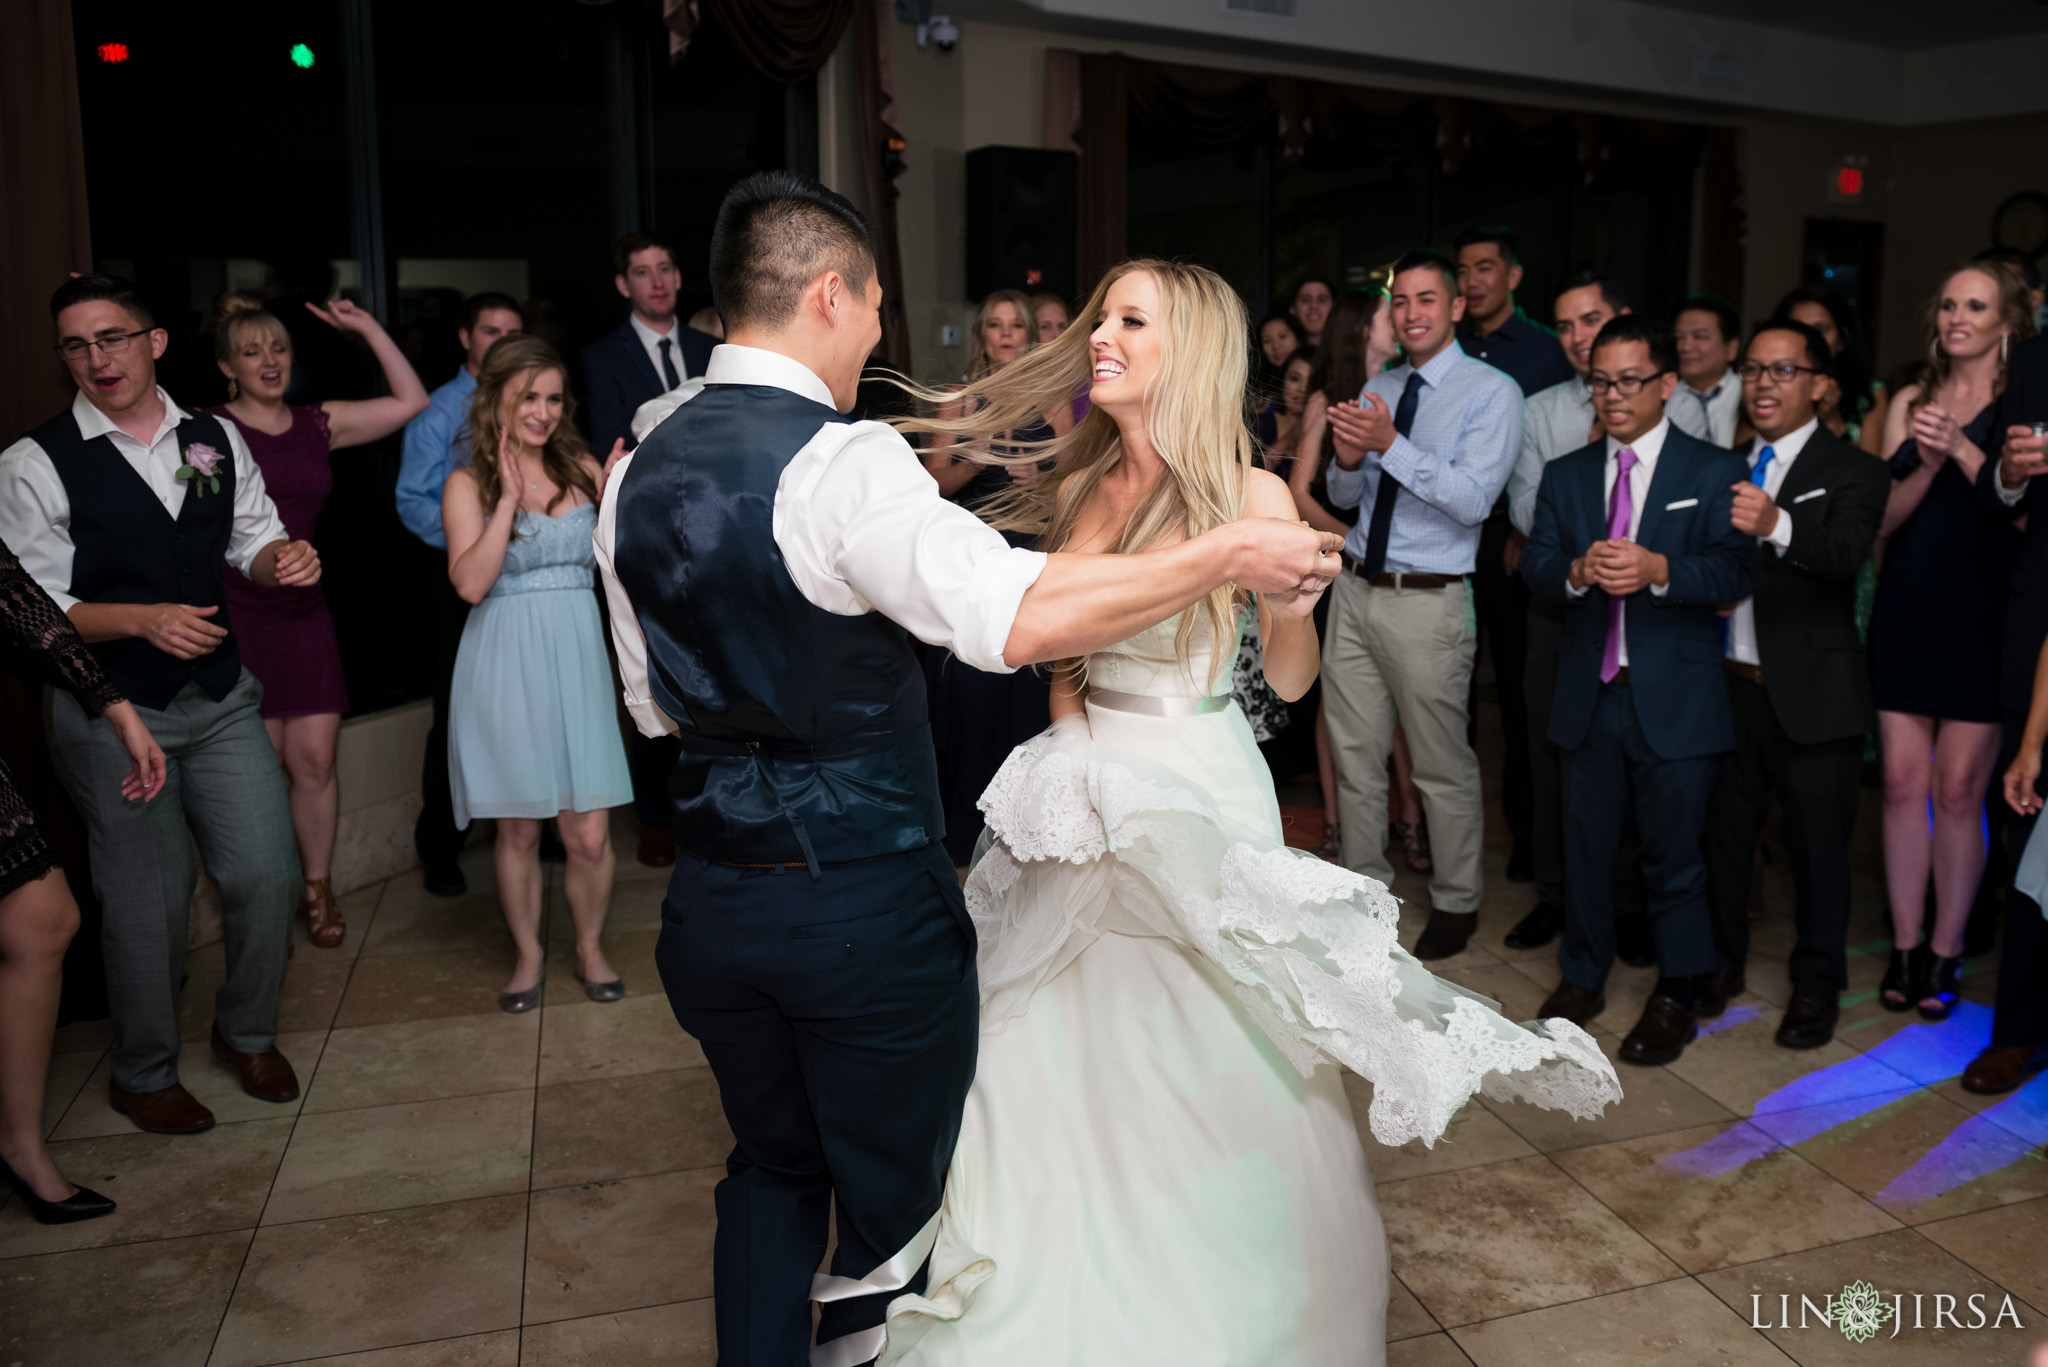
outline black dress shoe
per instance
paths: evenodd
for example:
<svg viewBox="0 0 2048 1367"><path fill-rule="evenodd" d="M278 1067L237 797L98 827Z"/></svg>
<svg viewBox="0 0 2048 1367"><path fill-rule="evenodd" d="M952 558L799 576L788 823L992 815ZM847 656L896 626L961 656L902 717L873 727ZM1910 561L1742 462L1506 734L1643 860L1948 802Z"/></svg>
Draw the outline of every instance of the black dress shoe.
<svg viewBox="0 0 2048 1367"><path fill-rule="evenodd" d="M1807 1049L1820 1047L1833 1039L1839 1011L1839 993L1833 985L1819 980L1807 979L1795 984L1791 1000L1775 1035L1777 1045L1790 1049Z"/></svg>
<svg viewBox="0 0 2048 1367"><path fill-rule="evenodd" d="M1712 1019L1724 1014L1730 999L1746 991L1746 976L1744 972L1718 969L1711 972L1695 975L1692 980L1694 995L1694 1013L1696 1020Z"/></svg>
<svg viewBox="0 0 2048 1367"><path fill-rule="evenodd" d="M1617 957L1624 963L1634 967L1648 967L1657 964L1657 950L1647 916L1628 915L1617 918L1616 926L1617 944Z"/></svg>
<svg viewBox="0 0 2048 1367"><path fill-rule="evenodd" d="M1508 881L1518 883L1529 883L1534 881L1533 862L1524 842L1517 840L1512 849L1505 868L1505 876Z"/></svg>
<svg viewBox="0 0 2048 1367"><path fill-rule="evenodd" d="M33 1217L40 1223L46 1225L66 1224L95 1218L112 1213L116 1208L116 1202L80 1185L71 1196L59 1201L44 1200L4 1160L0 1160L0 1180L17 1192Z"/></svg>
<svg viewBox="0 0 2048 1367"><path fill-rule="evenodd" d="M421 869L424 888L430 895L447 898L461 897L467 893L466 879L458 864L451 859L445 862L423 863Z"/></svg>
<svg viewBox="0 0 2048 1367"><path fill-rule="evenodd" d="M1537 904L1535 908L1517 923L1504 939L1506 947L1518 950L1539 948L1551 942L1565 925L1565 912L1555 904L1545 901Z"/></svg>
<svg viewBox="0 0 2048 1367"><path fill-rule="evenodd" d="M1464 949L1476 927L1478 913L1451 913L1433 909L1428 923L1418 938L1411 952L1419 960L1435 960L1451 957Z"/></svg>
<svg viewBox="0 0 2048 1367"><path fill-rule="evenodd" d="M1693 1009L1664 993L1655 993L1649 999L1639 1020L1625 1038L1619 1050L1619 1058L1624 1062L1648 1066L1668 1064L1681 1056L1686 1045L1698 1036L1697 1023Z"/></svg>
<svg viewBox="0 0 2048 1367"><path fill-rule="evenodd" d="M1562 1017L1583 1028L1606 1009L1604 995L1601 991L1584 989L1564 981L1548 996L1538 1011L1537 1018L1544 1020L1556 1017Z"/></svg>

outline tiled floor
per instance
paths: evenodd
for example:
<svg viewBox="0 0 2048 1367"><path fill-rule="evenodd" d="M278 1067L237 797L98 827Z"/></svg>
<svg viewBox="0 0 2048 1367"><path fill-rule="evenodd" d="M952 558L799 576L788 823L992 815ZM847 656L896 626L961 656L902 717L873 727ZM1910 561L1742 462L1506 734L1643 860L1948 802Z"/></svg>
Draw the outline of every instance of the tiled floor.
<svg viewBox="0 0 2048 1367"><path fill-rule="evenodd" d="M426 898L412 874L348 899L349 939L330 952L300 941L284 987L282 1045L305 1083L303 1103L278 1108L243 1097L204 1047L219 948L192 956L182 1077L223 1122L197 1138L143 1136L106 1107L105 1024L67 1028L52 1070L47 1120L65 1170L122 1202L114 1218L45 1230L15 1205L0 1209L0 1367L242 1367L316 1360L362 1367L630 1366L711 1364L711 1191L730 1140L703 1057L670 1017L652 962L663 877L623 858L608 948L630 991L620 1004L590 1004L574 983L558 874L550 878L550 980L541 1011L512 1018L494 1005L509 959L483 849L466 859L474 893L457 903ZM1694 1364L2014 1363L2048 1333L2048 1074L2007 1099L1968 1096L1953 1081L1988 1031L1992 964L1971 963L1966 1011L1940 1027L1883 1013L1873 1001L1884 941L1874 851L1860 851L1854 978L1837 1044L1800 1055L1773 1046L1789 940L1787 881L1768 878L1747 994L1670 1068L1622 1070L1626 1099L1596 1123L1484 1100L1467 1108L1435 1149L1368 1147L1393 1258L1387 1361L1394 1367L1690 1367ZM1500 938L1531 901L1528 887L1506 883L1493 847L1480 936L1440 971L1526 1018L1556 979L1552 951L1508 952ZM1860 1279L1904 1297L1905 1329L1860 1347L1818 1322L1799 1329L1797 1307ZM1647 991L1653 971L1617 968L1597 1034L1612 1051ZM1963 1325L1974 1293L1992 1318L2008 1293L2025 1330L1931 1328L1936 1296L1956 1296ZM1408 942L1427 903L1422 879L1401 874ZM1754 1311L1776 1324L1784 1295L1793 1327L1751 1328ZM1351 1079L1361 1118L1370 1093Z"/></svg>

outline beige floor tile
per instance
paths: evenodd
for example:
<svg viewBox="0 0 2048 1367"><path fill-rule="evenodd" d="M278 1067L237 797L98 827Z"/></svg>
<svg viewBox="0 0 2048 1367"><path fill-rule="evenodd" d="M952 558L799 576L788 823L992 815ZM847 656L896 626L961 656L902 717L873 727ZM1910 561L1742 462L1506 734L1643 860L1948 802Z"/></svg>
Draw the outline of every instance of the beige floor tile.
<svg viewBox="0 0 2048 1367"><path fill-rule="evenodd" d="M510 938L495 891L471 878L469 892L460 898L436 898L419 889L416 881L402 875L387 885L360 954L365 958L397 954L432 953L456 949L509 947Z"/></svg>
<svg viewBox="0 0 2048 1367"><path fill-rule="evenodd" d="M527 1245L525 1319L528 1324L595 1315L710 1296L712 1289L713 1187L723 1173L716 1169L658 1175L534 1193Z"/></svg>
<svg viewBox="0 0 2048 1367"><path fill-rule="evenodd" d="M1671 1072L1739 1116L1749 1116L1760 1110L1783 1110L1908 1090L1912 1080L1837 1039L1817 1049L1787 1050L1774 1043L1779 1014L1772 1010L1737 1015L1740 1003L1731 1003L1729 1014L1737 1023L1712 1022L1721 1028L1694 1041L1679 1059L1667 1066Z"/></svg>
<svg viewBox="0 0 2048 1367"><path fill-rule="evenodd" d="M531 1155L533 1093L506 1093L310 1115L301 1119L284 1156L262 1223L274 1224L523 1192L527 1189Z"/></svg>
<svg viewBox="0 0 2048 1367"><path fill-rule="evenodd" d="M653 955L659 932L655 929L622 930L608 929L601 942L612 968L624 983L627 996L665 995ZM579 1004L589 1000L584 988L575 976L580 966L573 947L573 938L557 940L548 947L548 977L544 1000L548 1006ZM556 919L566 924L566 914Z"/></svg>
<svg viewBox="0 0 2048 1367"><path fill-rule="evenodd" d="M2048 1309L2048 1241L2048 1198L1919 1226L1921 1232L1961 1260L2036 1307Z"/></svg>
<svg viewBox="0 0 2048 1367"><path fill-rule="evenodd" d="M1390 1278L1387 1324L1387 1338L1390 1343L1436 1332L1440 1328L1435 1320L1396 1275Z"/></svg>
<svg viewBox="0 0 2048 1367"><path fill-rule="evenodd" d="M1478 1102L1540 1152L1551 1152L1640 1137L1735 1118L1731 1112L1664 1068L1617 1066L1624 1096L1595 1120L1581 1120L1565 1112L1551 1110L1518 1101L1500 1102L1478 1097ZM1618 1055L1621 1037L1602 1030L1593 1034L1610 1060Z"/></svg>
<svg viewBox="0 0 2048 1367"><path fill-rule="evenodd" d="M1458 1325L1678 1277L1681 1269L1545 1158L1540 1156L1383 1184L1377 1190L1396 1273L1440 1324Z"/></svg>
<svg viewBox="0 0 2048 1367"><path fill-rule="evenodd" d="M1471 1360L1458 1347L1447 1333L1438 1332L1426 1336L1388 1343L1386 1350L1386 1367L1470 1367Z"/></svg>
<svg viewBox="0 0 2048 1367"><path fill-rule="evenodd" d="M250 1228L256 1224L294 1122L288 1119L222 1125L200 1135L167 1136L138 1133L50 1144L52 1157L71 1180L117 1201L117 1211L99 1219L55 1226L38 1225L17 1202L0 1211L0 1258Z"/></svg>
<svg viewBox="0 0 2048 1367"><path fill-rule="evenodd" d="M260 1229L220 1329L211 1367L242 1367L472 1335L514 1327L518 1322L527 1197L522 1194Z"/></svg>
<svg viewBox="0 0 2048 1367"><path fill-rule="evenodd" d="M532 1186L537 1190L723 1164L735 1143L721 1109L717 1084L706 1068L546 1086L538 1090Z"/></svg>
<svg viewBox="0 0 2048 1367"><path fill-rule="evenodd" d="M1454 1329L1451 1334L1477 1367L1720 1367L1785 1367L1789 1359L1719 1299L1688 1277Z"/></svg>
<svg viewBox="0 0 2048 1367"><path fill-rule="evenodd" d="M712 1367L717 1358L713 1304L708 1298L526 1327L521 1367Z"/></svg>
<svg viewBox="0 0 2048 1367"><path fill-rule="evenodd" d="M95 1073L104 1056L88 1052L52 1053L46 1072L42 1126L45 1136L49 1136L78 1099L88 1079Z"/></svg>
<svg viewBox="0 0 2048 1367"><path fill-rule="evenodd" d="M516 964L516 957L508 941L501 945L427 953L369 957L356 964L334 1024L340 1028L499 1012L498 996Z"/></svg>
<svg viewBox="0 0 2048 1367"><path fill-rule="evenodd" d="M1505 962L1493 966L1445 971L1437 975L1480 993L1498 1002L1501 1013L1509 1020L1519 1022L1535 1019L1549 991L1511 964Z"/></svg>
<svg viewBox="0 0 2048 1367"><path fill-rule="evenodd" d="M542 1085L707 1066L698 1043L680 1028L665 996L656 994L628 998L612 1003L583 1003L543 1008L539 1077Z"/></svg>
<svg viewBox="0 0 2048 1367"><path fill-rule="evenodd" d="M629 854L619 860L617 877L603 932L608 936L657 931L661 923L661 905L666 893L669 870L659 870L659 878L631 879L626 877L627 865L633 862ZM574 924L564 901L553 905L560 911L549 919L548 940L551 947L572 945L574 941Z"/></svg>
<svg viewBox="0 0 2048 1367"><path fill-rule="evenodd" d="M2029 1332L1990 1329L1988 1322L1997 1317L2006 1291L1915 1232L1899 1231L1701 1275L1698 1280L1747 1323L1772 1325L1760 1332L1803 1367L1851 1367L1855 1364L1880 1364L1884 1367L1987 1367L2021 1362L2022 1346L2036 1342L2048 1327L2037 1311L2015 1298L2014 1311ZM1888 1307L1896 1294L1904 1297L1875 1337L1859 1344L1811 1315L1800 1328L1801 1296L1824 1309L1828 1298L1858 1280L1870 1283ZM1954 1295L1962 1323L1970 1323L1970 1295L1979 1293L1988 1327L1976 1330L1934 1329L1935 1295ZM1915 1292L1924 1297L1916 1309Z"/></svg>
<svg viewBox="0 0 2048 1367"><path fill-rule="evenodd" d="M531 1088L539 1034L539 1011L512 1015L498 1013L334 1030L306 1098L306 1111L312 1113Z"/></svg>
<svg viewBox="0 0 2048 1367"><path fill-rule="evenodd" d="M319 1063L326 1036L323 1031L278 1036L276 1047L292 1065L300 1081L300 1097L284 1104L264 1101L244 1093L234 1072L212 1055L210 1042L188 1042L179 1050L178 1081L223 1124L294 1116L301 1110L306 1094L306 1084ZM109 1058L101 1058L52 1136L64 1140L138 1133L132 1119L111 1109L107 1095L112 1070Z"/></svg>
<svg viewBox="0 0 2048 1367"><path fill-rule="evenodd" d="M21 1367L143 1367L204 1367L251 1237L248 1230L20 1258L0 1265L0 1362Z"/></svg>
<svg viewBox="0 0 2048 1367"><path fill-rule="evenodd" d="M1658 978L1655 968L1633 968L1616 960L1602 989L1607 1007L1589 1023L1591 1027L1623 1035L1634 1026ZM1563 976L1556 962L1554 944L1537 954L1514 961L1512 966L1541 992L1538 1003L1560 984Z"/></svg>
<svg viewBox="0 0 2048 1367"><path fill-rule="evenodd" d="M1754 1124L1904 1223L1915 1224L2048 1195L2048 1162L2037 1145L1922 1088L1895 1097L1857 1100L1756 1117Z"/></svg>
<svg viewBox="0 0 2048 1367"><path fill-rule="evenodd" d="M285 980L278 999L277 1031L282 1034L325 1030L330 1027L349 977L350 963L345 960L310 961L303 956L287 963ZM213 1027L215 994L224 976L224 946L219 942L192 952L187 959L187 977L179 996L178 1013L181 1038L188 1043L208 1041Z"/></svg>
<svg viewBox="0 0 2048 1367"><path fill-rule="evenodd" d="M58 1029L53 1040L53 1053L82 1052L102 1052L111 1047L113 1040L112 1024L109 1019L77 1021Z"/></svg>
<svg viewBox="0 0 2048 1367"><path fill-rule="evenodd" d="M318 1367L520 1367L520 1333L516 1329L318 1358Z"/></svg>
<svg viewBox="0 0 2048 1367"><path fill-rule="evenodd" d="M1443 1136L1430 1148L1418 1138L1398 1147L1385 1146L1373 1138L1367 1114L1374 1089L1364 1078L1346 1071L1342 1079L1366 1151L1372 1180L1382 1183L1529 1156L1537 1152L1485 1108L1469 1102L1452 1120Z"/></svg>
<svg viewBox="0 0 2048 1367"><path fill-rule="evenodd" d="M1745 1262L1899 1227L1896 1221L1747 1122L1733 1122L1558 1153L1552 1160L1690 1273Z"/></svg>

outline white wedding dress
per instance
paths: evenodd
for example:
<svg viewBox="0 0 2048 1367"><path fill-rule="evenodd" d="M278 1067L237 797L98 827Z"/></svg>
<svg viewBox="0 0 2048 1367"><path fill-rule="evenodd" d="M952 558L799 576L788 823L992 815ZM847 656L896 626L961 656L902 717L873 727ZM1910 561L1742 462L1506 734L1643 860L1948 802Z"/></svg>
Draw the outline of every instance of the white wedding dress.
<svg viewBox="0 0 2048 1367"><path fill-rule="evenodd" d="M1389 1262L1370 1177L1337 1062L1375 1083L1370 1128L1383 1143L1432 1142L1476 1090L1593 1116L1621 1094L1612 1066L1585 1032L1561 1020L1518 1027L1485 998L1434 977L1396 944L1396 902L1381 884L1284 846L1273 785L1244 718L1226 693L1211 697L1174 658L1175 619L1090 659L1087 719L1067 718L1014 752L982 798L989 833L965 889L977 930L983 1008L980 1059L940 1214L927 1290L891 1303L882 1363L926 1367L1145 1367L1360 1367L1383 1362ZM1211 678L1204 644L1192 676Z"/></svg>

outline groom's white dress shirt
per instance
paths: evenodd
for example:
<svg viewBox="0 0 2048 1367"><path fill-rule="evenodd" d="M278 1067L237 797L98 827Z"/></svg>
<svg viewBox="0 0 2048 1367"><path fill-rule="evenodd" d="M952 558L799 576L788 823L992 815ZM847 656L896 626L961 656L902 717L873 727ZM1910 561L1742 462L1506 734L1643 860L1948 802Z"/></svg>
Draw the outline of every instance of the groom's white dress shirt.
<svg viewBox="0 0 2048 1367"><path fill-rule="evenodd" d="M841 616L880 611L926 643L951 649L966 665L988 672L1011 672L1002 655L1022 598L1044 569L1045 554L1011 547L1003 537L960 506L946 501L904 437L883 423L825 421L785 468L779 480L772 518L773 536L787 570L807 601ZM610 610L625 702L642 734L658 737L678 729L651 698L645 642L633 606L614 573L615 520L631 453L614 468L601 507L593 544ZM787 356L761 349L723 343L713 351L705 375L643 406L632 425L640 437L707 386L722 384L768 385L834 407L829 388L813 371Z"/></svg>

